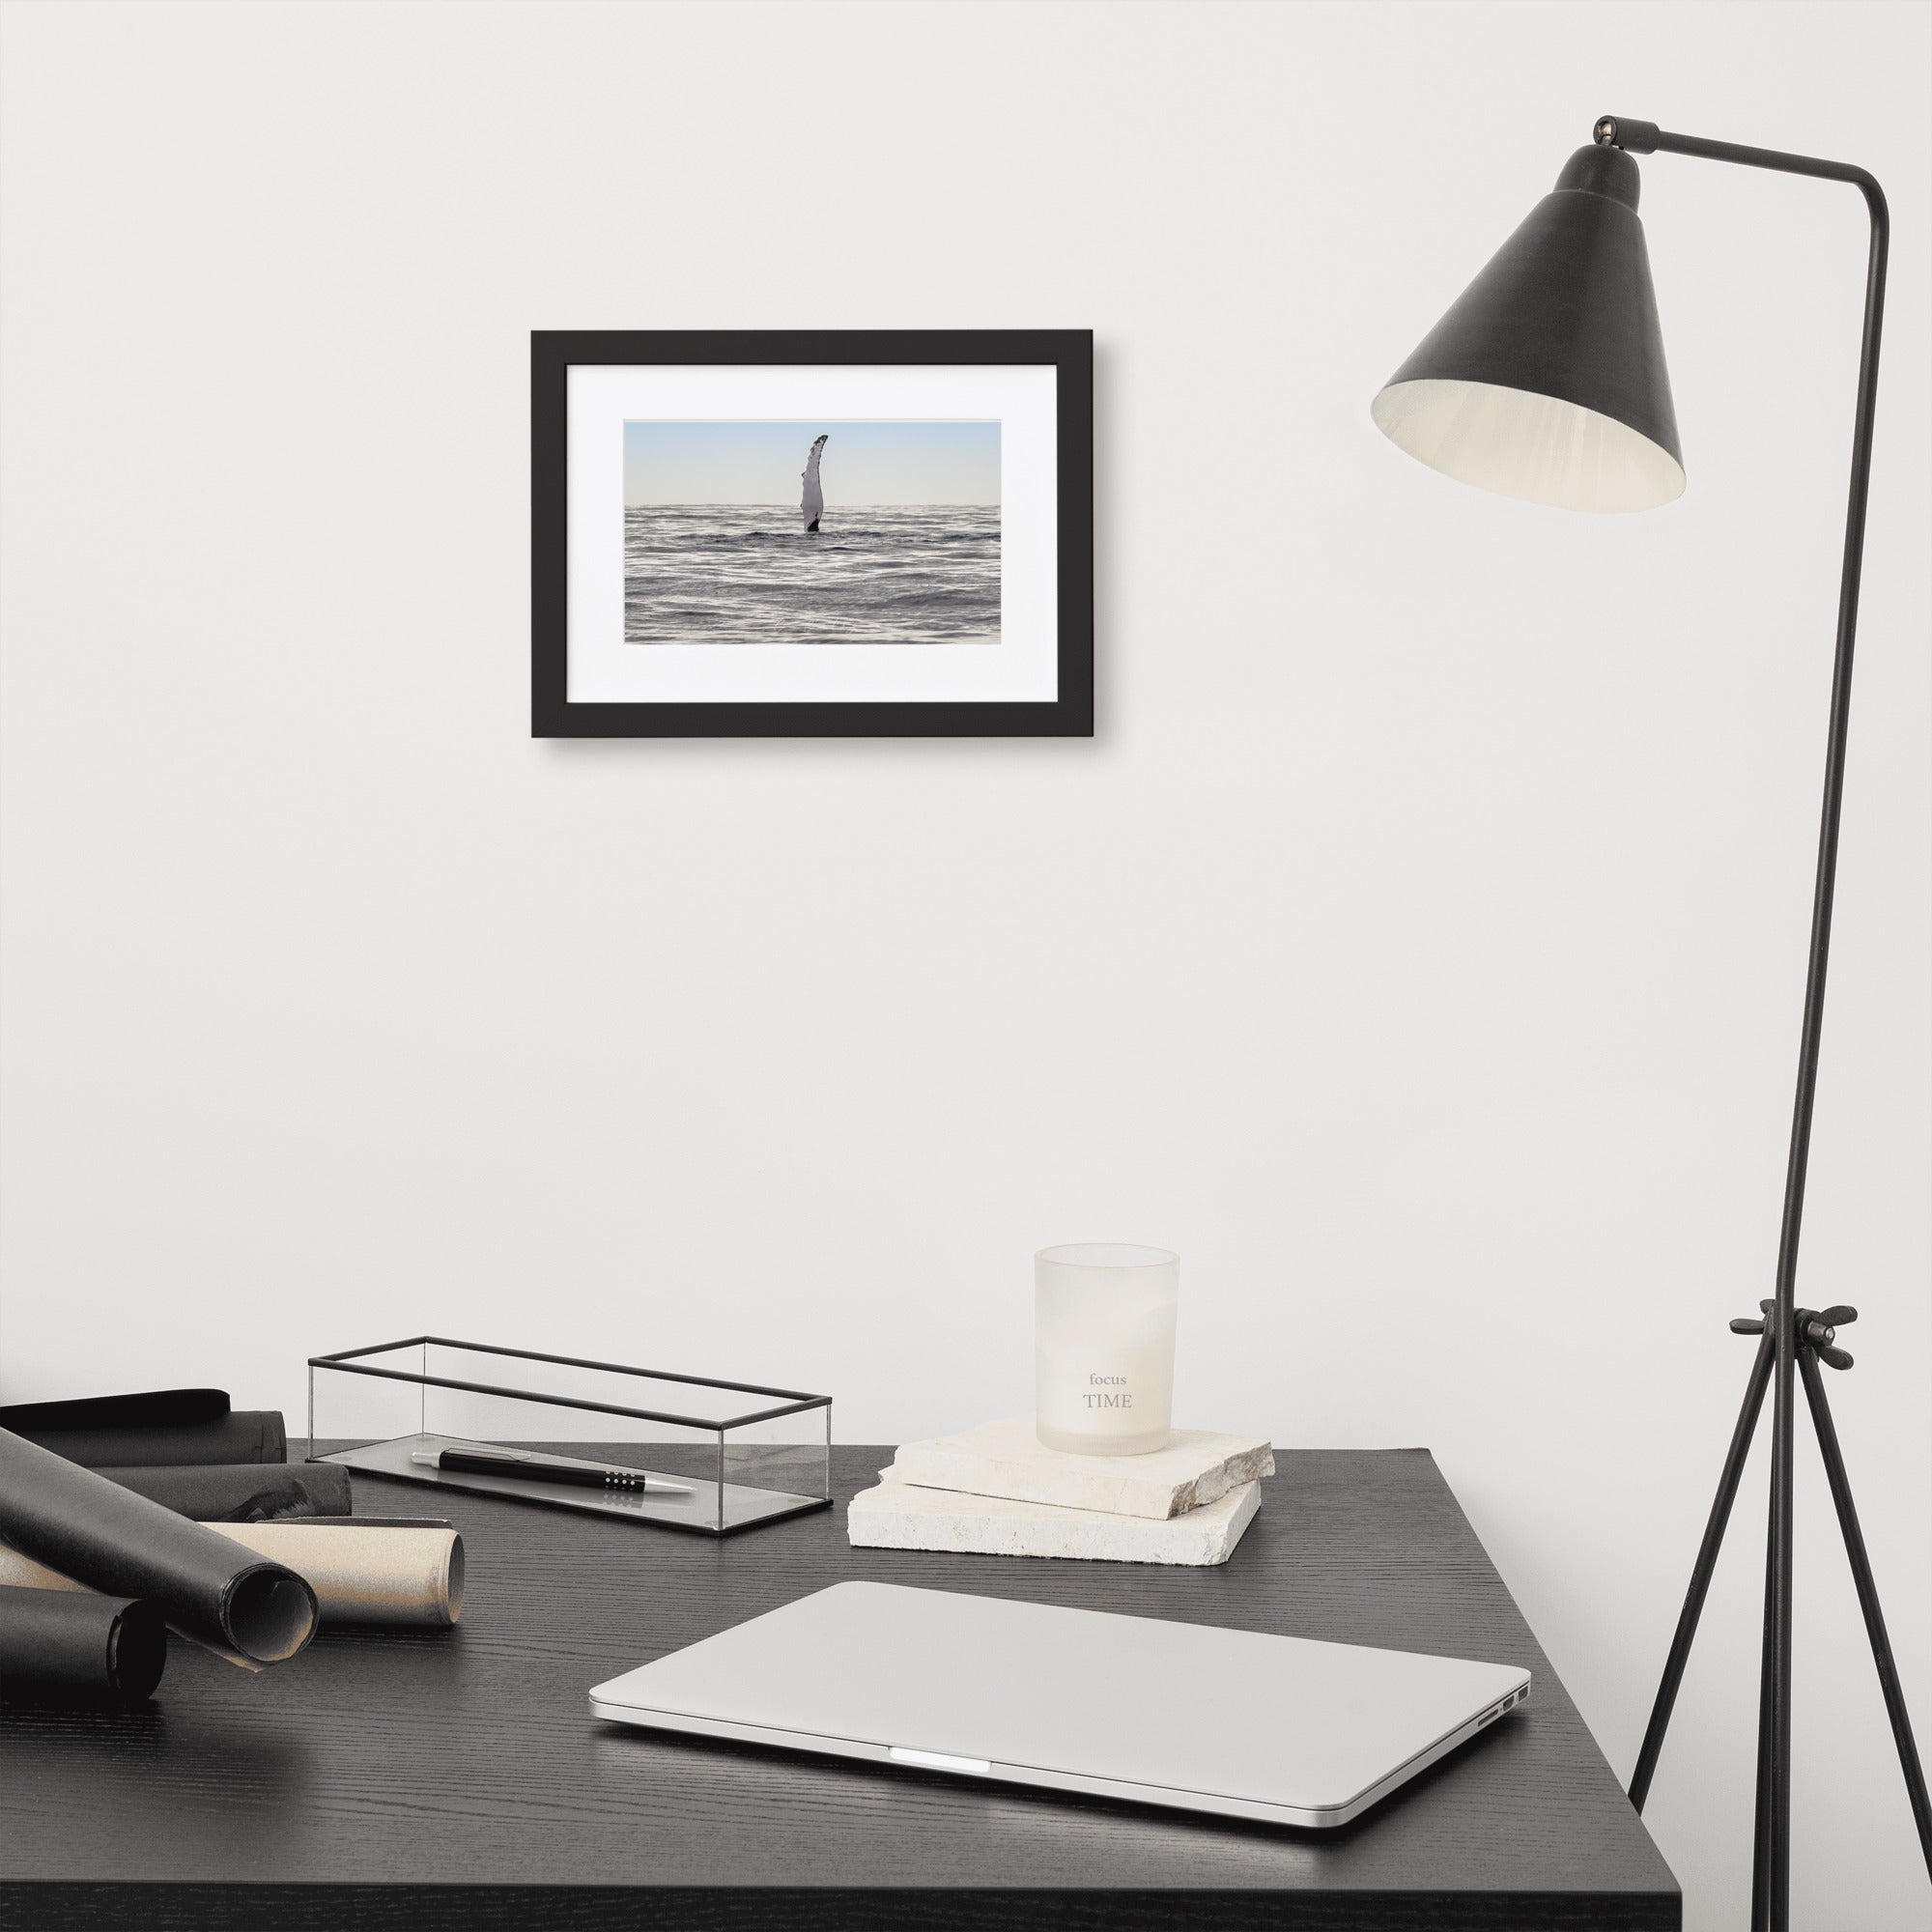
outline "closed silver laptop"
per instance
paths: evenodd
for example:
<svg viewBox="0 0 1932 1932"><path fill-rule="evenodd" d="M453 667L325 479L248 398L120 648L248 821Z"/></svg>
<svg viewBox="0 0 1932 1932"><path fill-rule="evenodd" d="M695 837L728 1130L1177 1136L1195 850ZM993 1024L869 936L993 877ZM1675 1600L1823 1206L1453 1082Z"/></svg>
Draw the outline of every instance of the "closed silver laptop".
<svg viewBox="0 0 1932 1932"><path fill-rule="evenodd" d="M847 1582L820 1591L598 1686L589 1692L592 1716L609 1720L1303 1827L1334 1827L1348 1822L1529 1696L1530 1673L1512 1666L869 1582Z"/></svg>

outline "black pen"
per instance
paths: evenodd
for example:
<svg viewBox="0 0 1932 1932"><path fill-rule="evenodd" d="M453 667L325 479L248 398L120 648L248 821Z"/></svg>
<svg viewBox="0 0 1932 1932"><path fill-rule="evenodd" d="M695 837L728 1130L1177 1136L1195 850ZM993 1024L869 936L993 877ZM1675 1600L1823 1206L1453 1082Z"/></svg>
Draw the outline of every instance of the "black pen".
<svg viewBox="0 0 1932 1932"><path fill-rule="evenodd" d="M484 1474L574 1487L688 1496L690 1488L639 1470L562 1460L534 1453L478 1446L412 1452L412 1463L444 1471Z"/></svg>

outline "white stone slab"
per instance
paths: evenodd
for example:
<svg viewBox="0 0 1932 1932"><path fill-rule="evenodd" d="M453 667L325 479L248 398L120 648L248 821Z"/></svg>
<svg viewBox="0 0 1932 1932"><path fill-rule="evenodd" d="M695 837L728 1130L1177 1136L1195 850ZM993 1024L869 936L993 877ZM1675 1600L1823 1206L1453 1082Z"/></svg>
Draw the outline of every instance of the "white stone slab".
<svg viewBox="0 0 1932 1932"><path fill-rule="evenodd" d="M1225 1563L1260 1506L1259 1483L1247 1483L1207 1506L1162 1520L1002 1498L955 1493L905 1483L895 1468L883 1471L880 1486L858 1494L847 1509L849 1543L861 1547L1203 1566Z"/></svg>
<svg viewBox="0 0 1932 1932"><path fill-rule="evenodd" d="M1180 1430L1166 1449L1132 1457L1087 1456L1052 1450L1037 1441L1031 1415L993 1421L955 1435L907 1444L897 1449L894 1468L904 1481L931 1488L1156 1520L1198 1509L1273 1471L1272 1450L1265 1438Z"/></svg>

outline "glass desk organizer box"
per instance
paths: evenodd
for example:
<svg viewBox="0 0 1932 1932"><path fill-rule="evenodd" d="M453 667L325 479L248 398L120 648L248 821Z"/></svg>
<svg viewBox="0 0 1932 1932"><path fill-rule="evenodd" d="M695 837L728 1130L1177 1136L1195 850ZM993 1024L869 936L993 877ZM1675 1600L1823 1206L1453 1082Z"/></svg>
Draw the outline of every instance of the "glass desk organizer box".
<svg viewBox="0 0 1932 1932"><path fill-rule="evenodd" d="M830 1397L427 1336L308 1359L310 1444L338 1444L309 1458L371 1474L718 1536L830 1506ZM506 1461L502 1474L440 1464L467 1453L481 1462L507 1453L532 1462Z"/></svg>

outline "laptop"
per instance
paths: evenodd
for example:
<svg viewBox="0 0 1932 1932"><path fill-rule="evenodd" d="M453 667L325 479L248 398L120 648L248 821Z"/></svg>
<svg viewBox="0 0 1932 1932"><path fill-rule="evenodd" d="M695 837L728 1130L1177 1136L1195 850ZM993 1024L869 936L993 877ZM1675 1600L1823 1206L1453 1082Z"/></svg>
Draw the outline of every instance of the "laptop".
<svg viewBox="0 0 1932 1932"><path fill-rule="evenodd" d="M611 1721L1239 1818L1322 1829L1345 1825L1528 1697L1531 1675L1520 1667L917 1588L851 1580L812 1594L597 1686L589 1693L591 1715Z"/></svg>

